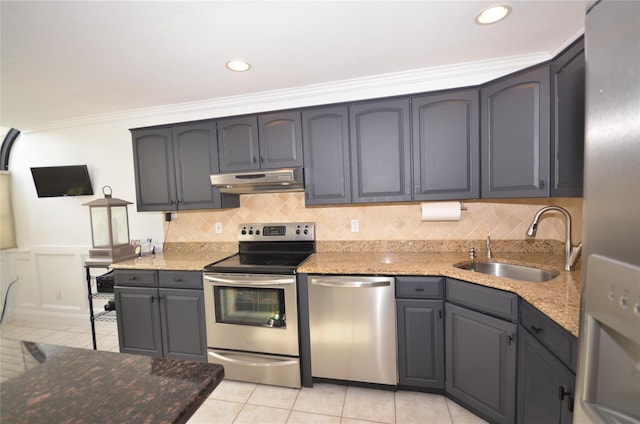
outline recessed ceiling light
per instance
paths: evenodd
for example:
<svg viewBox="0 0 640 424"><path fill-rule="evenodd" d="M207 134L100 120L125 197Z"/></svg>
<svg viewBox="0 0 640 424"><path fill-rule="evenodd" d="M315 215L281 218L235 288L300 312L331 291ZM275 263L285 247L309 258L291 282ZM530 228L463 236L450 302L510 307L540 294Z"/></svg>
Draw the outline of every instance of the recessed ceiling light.
<svg viewBox="0 0 640 424"><path fill-rule="evenodd" d="M243 72L247 71L251 68L250 64L246 61L242 59L231 59L226 62L225 65L229 70L237 72Z"/></svg>
<svg viewBox="0 0 640 424"><path fill-rule="evenodd" d="M511 7L507 5L495 5L497 6L492 6L484 10L477 15L475 19L475 23L483 25L492 24L504 19L511 13Z"/></svg>

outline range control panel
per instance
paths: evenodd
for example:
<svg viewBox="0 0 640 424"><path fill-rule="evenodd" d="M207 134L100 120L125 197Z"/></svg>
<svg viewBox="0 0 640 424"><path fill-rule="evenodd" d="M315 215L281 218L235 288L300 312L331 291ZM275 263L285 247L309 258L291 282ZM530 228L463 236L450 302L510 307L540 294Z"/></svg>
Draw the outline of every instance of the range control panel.
<svg viewBox="0 0 640 424"><path fill-rule="evenodd" d="M238 241L315 241L315 223L311 222L294 222L292 223L248 223L240 224L238 230Z"/></svg>

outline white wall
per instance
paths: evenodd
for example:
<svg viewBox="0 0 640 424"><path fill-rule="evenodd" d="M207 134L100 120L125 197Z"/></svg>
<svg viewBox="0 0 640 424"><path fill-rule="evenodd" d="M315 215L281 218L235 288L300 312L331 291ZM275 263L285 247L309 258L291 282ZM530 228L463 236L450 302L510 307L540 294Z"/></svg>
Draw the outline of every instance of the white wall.
<svg viewBox="0 0 640 424"><path fill-rule="evenodd" d="M498 61L470 63L418 72L408 72L266 93L135 111L128 111L58 123L23 131L13 146L8 167L12 173L12 188L18 245L18 249L1 252L2 258L1 289L3 298L11 275L21 279L12 290L8 309L15 319L89 320L83 262L91 243L89 210L82 204L102 196L101 188L109 184L115 197L135 202L135 187L130 128L321 104L475 85L550 58L532 55ZM93 185L95 196L37 198L29 167L87 164ZM129 207L130 234L132 239L152 239L159 244L163 241L162 212L137 213L135 204Z"/></svg>

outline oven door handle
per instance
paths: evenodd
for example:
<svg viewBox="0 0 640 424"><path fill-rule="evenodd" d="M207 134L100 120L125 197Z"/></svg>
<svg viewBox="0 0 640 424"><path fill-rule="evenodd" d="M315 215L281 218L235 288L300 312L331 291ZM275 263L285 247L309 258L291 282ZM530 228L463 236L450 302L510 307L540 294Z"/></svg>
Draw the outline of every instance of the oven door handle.
<svg viewBox="0 0 640 424"><path fill-rule="evenodd" d="M225 278L218 276L213 276L204 274L204 279L216 283L222 283L227 285L240 286L245 286L249 285L254 286L264 286L287 285L291 285L295 284L295 279L291 277L283 277L279 278L275 276L266 277L263 279L257 278L254 276L248 276L239 274L237 275L229 276L229 278Z"/></svg>
<svg viewBox="0 0 640 424"><path fill-rule="evenodd" d="M215 359L219 361L224 361L245 366L263 367L268 366L268 367L279 366L285 366L298 365L298 361L292 360L254 361L256 360L250 361L234 358L230 355L223 355L215 352L209 351L208 355Z"/></svg>

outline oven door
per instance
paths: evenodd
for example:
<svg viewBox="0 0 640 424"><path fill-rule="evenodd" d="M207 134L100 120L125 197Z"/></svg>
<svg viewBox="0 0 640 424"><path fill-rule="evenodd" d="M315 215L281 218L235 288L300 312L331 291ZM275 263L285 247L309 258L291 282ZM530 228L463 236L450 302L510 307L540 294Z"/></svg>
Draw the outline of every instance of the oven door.
<svg viewBox="0 0 640 424"><path fill-rule="evenodd" d="M243 274L228 273L224 274L204 273L205 308L207 340L209 348L223 349L290 356L298 356L298 327L296 283L295 275Z"/></svg>

